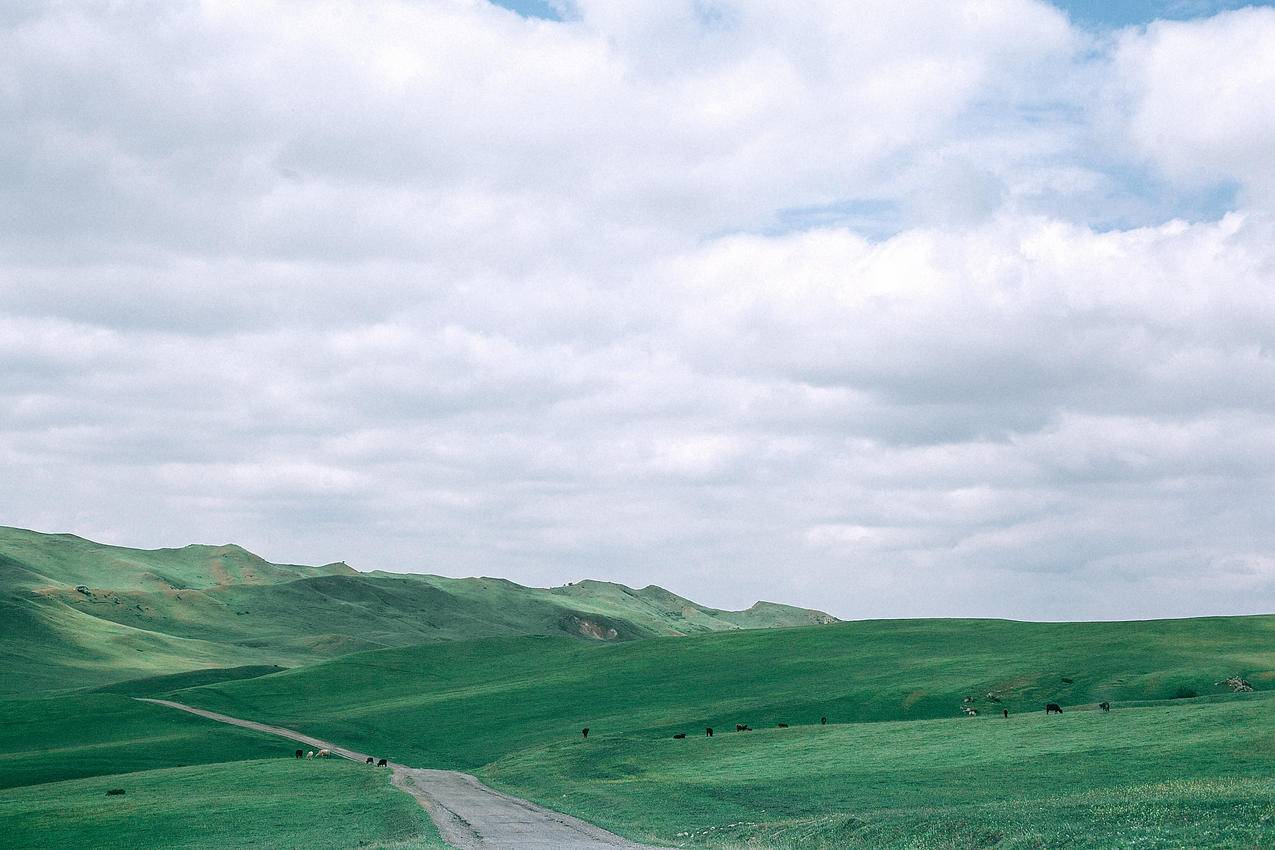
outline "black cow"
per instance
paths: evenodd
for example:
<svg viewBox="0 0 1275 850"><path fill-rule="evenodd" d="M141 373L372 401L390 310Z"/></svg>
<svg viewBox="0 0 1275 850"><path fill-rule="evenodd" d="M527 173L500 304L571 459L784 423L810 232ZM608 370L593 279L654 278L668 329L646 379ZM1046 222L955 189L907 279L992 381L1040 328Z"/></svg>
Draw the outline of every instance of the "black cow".
<svg viewBox="0 0 1275 850"><path fill-rule="evenodd" d="M381 758L376 764L376 766L381 767L387 767L388 765L387 759Z"/></svg>
<svg viewBox="0 0 1275 850"><path fill-rule="evenodd" d="M368 756L365 761L366 764L370 765L374 764L374 758L370 756Z"/></svg>
<svg viewBox="0 0 1275 850"><path fill-rule="evenodd" d="M295 759L302 759L304 756L303 750L297 749L295 752Z"/></svg>
<svg viewBox="0 0 1275 850"><path fill-rule="evenodd" d="M105 793L109 796L115 796L124 795L126 790L117 788L115 789L110 789Z"/></svg>
<svg viewBox="0 0 1275 850"><path fill-rule="evenodd" d="M1109 712L1111 707L1109 702L1105 701L1099 704L1099 708L1101 708L1103 712Z"/></svg>
<svg viewBox="0 0 1275 850"><path fill-rule="evenodd" d="M1056 713L1060 714L1063 713L1061 708L1058 704L1048 703L1045 710L1047 714Z"/></svg>
<svg viewBox="0 0 1275 850"><path fill-rule="evenodd" d="M707 727L706 730L706 737L713 737L714 732L712 727Z"/></svg>
<svg viewBox="0 0 1275 850"><path fill-rule="evenodd" d="M827 723L827 717L823 715L820 720L821 725L826 725Z"/></svg>
<svg viewBox="0 0 1275 850"><path fill-rule="evenodd" d="M789 728L789 725L781 722L777 724L778 729L779 728Z"/></svg>
<svg viewBox="0 0 1275 850"><path fill-rule="evenodd" d="M587 739L590 731L590 727L584 727L582 730L582 735L584 739Z"/></svg>
<svg viewBox="0 0 1275 850"><path fill-rule="evenodd" d="M736 724L736 732L747 731L751 731L750 727L745 724Z"/></svg>
<svg viewBox="0 0 1275 850"><path fill-rule="evenodd" d="M675 739L684 739L686 738L686 734L684 733L677 733L672 737Z"/></svg>

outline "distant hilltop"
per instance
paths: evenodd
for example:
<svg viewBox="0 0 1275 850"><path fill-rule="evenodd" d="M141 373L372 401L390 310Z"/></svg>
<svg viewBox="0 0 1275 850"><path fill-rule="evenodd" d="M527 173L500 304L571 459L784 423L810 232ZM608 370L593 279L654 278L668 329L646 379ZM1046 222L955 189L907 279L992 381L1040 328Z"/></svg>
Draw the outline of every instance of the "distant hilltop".
<svg viewBox="0 0 1275 850"><path fill-rule="evenodd" d="M74 536L0 527L0 616L9 624L0 653L0 668L0 696L25 680L44 688L73 688L200 668L245 665L291 666L361 650L504 635L566 635L585 640L620 641L718 631L805 626L838 622L825 612L760 601L744 611L725 611L700 605L654 585L639 589L589 579L554 588L531 588L501 578L449 578L431 575L360 572L341 562L318 566L271 563L235 544L144 550L105 545Z"/></svg>

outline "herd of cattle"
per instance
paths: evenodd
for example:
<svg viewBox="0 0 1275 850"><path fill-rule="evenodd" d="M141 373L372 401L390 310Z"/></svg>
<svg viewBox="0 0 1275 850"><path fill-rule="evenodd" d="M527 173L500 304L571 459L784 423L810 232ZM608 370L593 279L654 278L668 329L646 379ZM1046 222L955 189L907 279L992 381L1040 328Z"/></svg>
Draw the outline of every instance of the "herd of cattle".
<svg viewBox="0 0 1275 850"><path fill-rule="evenodd" d="M1048 703L1045 709L1046 714L1061 714L1063 710L1060 705L1053 703ZM735 732L753 731L747 724L736 724ZM1103 701L1096 706L1104 712L1109 712L1111 708L1110 703ZM671 736L675 739L681 740L687 737L686 732L679 732ZM964 712L969 716L976 716L978 712L971 708L966 707ZM706 737L714 737L714 728L706 727L705 731ZM590 731L589 726L581 729L584 740L588 738ZM779 722L776 728L789 728L789 723ZM826 725L828 721L826 715L820 718L820 725ZM1009 715L1008 709L1002 709L1003 717L1007 719Z"/></svg>
<svg viewBox="0 0 1275 850"><path fill-rule="evenodd" d="M330 758L332 754L329 749L321 749L317 751L304 751L298 748L295 753L296 759ZM366 764L382 767L388 767L387 759L383 758L376 760L370 756L366 758ZM1045 708L1046 714L1061 714L1063 711L1060 705L1053 703L1048 703ZM747 724L736 724L735 732L753 731ZM1109 712L1111 707L1109 702L1104 701L1097 706L1104 712ZM681 740L687 737L686 732L679 732L671 736L675 739ZM587 740L590 732L590 727L585 727L581 730L583 738ZM705 727L706 737L714 737L713 727ZM978 711L966 708L966 714L970 716L976 716ZM789 724L779 721L776 728L789 728ZM828 721L827 716L821 716L820 725L827 725ZM1002 709L1004 719L1009 717L1008 709Z"/></svg>
<svg viewBox="0 0 1275 850"><path fill-rule="evenodd" d="M332 754L330 750L325 748L317 751L304 751L300 749L295 750L295 759L330 758ZM379 767L388 767L388 763L387 759L383 758L376 760L369 755L364 762L369 765L374 764Z"/></svg>

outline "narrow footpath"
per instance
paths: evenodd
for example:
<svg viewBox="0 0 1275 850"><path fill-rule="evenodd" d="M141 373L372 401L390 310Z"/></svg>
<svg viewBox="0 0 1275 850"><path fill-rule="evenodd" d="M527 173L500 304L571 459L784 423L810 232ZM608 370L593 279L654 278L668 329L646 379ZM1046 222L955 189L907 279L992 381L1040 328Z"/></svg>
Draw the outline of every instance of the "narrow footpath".
<svg viewBox="0 0 1275 850"><path fill-rule="evenodd" d="M485 786L473 776L461 772L415 768L390 761L394 785L412 796L426 809L445 842L460 850L662 850L646 845L636 844L577 818L554 811ZM137 698L143 701L188 712L208 719L286 738L362 763L368 755L296 731L212 712L169 700Z"/></svg>

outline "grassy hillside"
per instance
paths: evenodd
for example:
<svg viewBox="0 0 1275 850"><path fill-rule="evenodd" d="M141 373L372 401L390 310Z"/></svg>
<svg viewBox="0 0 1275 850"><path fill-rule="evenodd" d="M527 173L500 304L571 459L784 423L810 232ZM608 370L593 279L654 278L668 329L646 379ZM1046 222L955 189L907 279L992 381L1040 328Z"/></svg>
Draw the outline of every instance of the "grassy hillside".
<svg viewBox="0 0 1275 850"><path fill-rule="evenodd" d="M497 639L367 652L284 673L181 691L175 698L203 707L276 723L385 752L406 763L474 769L513 751L576 738L584 725L594 729L590 741L640 733L652 737L746 724L755 728L816 723L824 714L834 723L961 717L966 696L982 714L1039 712L1047 701L1075 707L1108 700L1123 704L1230 692L1214 684L1229 675L1244 674L1259 688L1275 688L1275 616L1119 623L1040 624L978 620L878 621L799 629L747 631L607 645L543 637Z"/></svg>
<svg viewBox="0 0 1275 850"><path fill-rule="evenodd" d="M102 779L75 780L7 791L0 801L0 832L10 850L89 848L132 850L144 847L181 848L185 850L225 850L229 848L304 847L308 850L345 850L352 847L381 848L445 848L421 806L389 784L389 774L341 760L299 762L275 759L131 773ZM106 796L108 788L124 788L124 796Z"/></svg>
<svg viewBox="0 0 1275 850"><path fill-rule="evenodd" d="M78 778L180 766L286 756L296 748L282 739L234 727L224 727L196 717L115 694L81 694L49 699L0 701L0 789Z"/></svg>
<svg viewBox="0 0 1275 850"><path fill-rule="evenodd" d="M1268 694L1234 696L1217 703L1190 701L1102 713L1087 711L1048 717L1039 712L1010 716L773 729L680 740L634 734L560 743L514 753L479 771L485 780L508 791L586 816L628 836L679 845L787 848L1090 848L1275 847L1275 702Z"/></svg>
<svg viewBox="0 0 1275 850"><path fill-rule="evenodd" d="M294 666L367 649L499 635L546 634L605 641L832 621L822 613L763 602L743 612L720 611L695 604L659 588L632 589L609 583L588 581L553 589L529 588L498 579L359 573L342 563L313 567L270 563L236 546L190 546L179 549L139 550L100 545L71 535L51 535L0 527L0 614L8 627L0 635L0 696L20 696L89 688L123 680L204 668L268 665Z"/></svg>
<svg viewBox="0 0 1275 850"><path fill-rule="evenodd" d="M116 591L164 591L209 588L232 585L261 585L319 575L339 574L352 575L357 572L342 562L319 567L272 564L236 545L212 546L192 545L177 549L140 550L97 543L69 534L47 534L21 529L0 526L0 578L7 587L32 589L81 585L91 588L106 588Z"/></svg>

